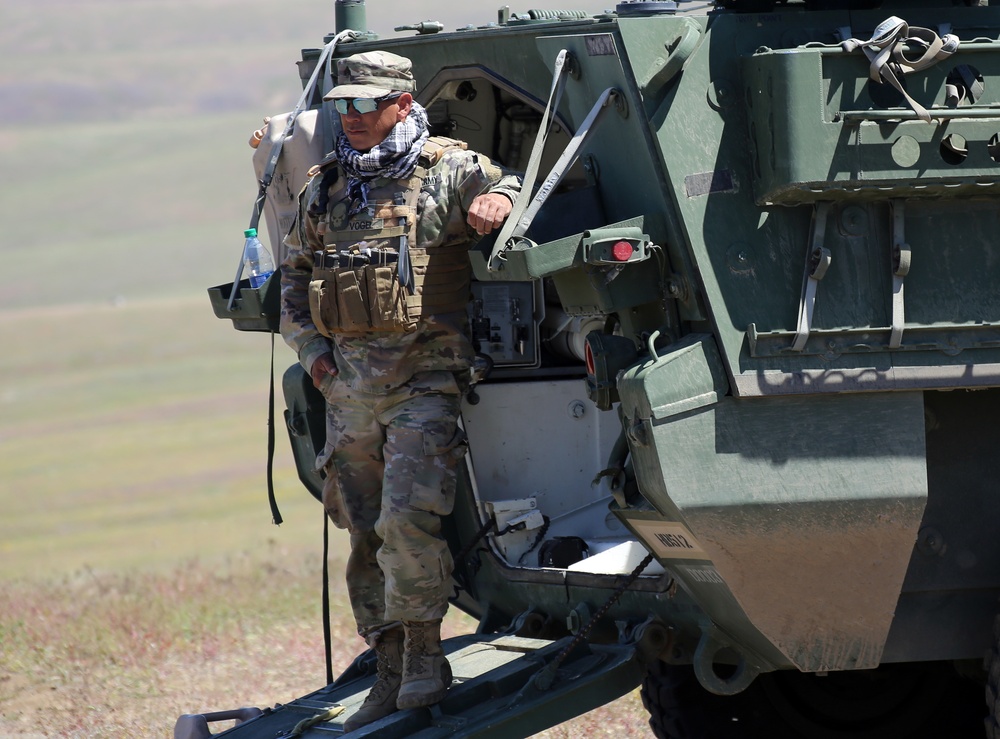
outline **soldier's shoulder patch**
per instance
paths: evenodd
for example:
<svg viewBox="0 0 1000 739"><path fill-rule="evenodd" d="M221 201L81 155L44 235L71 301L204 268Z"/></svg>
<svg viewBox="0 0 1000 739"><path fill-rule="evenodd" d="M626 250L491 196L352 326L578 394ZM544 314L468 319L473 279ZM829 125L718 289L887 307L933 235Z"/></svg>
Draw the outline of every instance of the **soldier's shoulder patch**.
<svg viewBox="0 0 1000 739"><path fill-rule="evenodd" d="M491 160L485 156L481 156L479 159L480 164L487 178L490 182L495 184L497 182L504 176L503 170Z"/></svg>
<svg viewBox="0 0 1000 739"><path fill-rule="evenodd" d="M345 201L340 201L333 205L330 212L330 223L333 228L338 229L342 228L346 219L348 208L348 203Z"/></svg>

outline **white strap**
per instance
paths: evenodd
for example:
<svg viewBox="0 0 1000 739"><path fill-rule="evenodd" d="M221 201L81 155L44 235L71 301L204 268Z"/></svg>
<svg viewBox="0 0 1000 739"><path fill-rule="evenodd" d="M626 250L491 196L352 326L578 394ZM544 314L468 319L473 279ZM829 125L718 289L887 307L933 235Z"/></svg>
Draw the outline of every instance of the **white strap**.
<svg viewBox="0 0 1000 739"><path fill-rule="evenodd" d="M530 154L524 176L521 190L513 205L511 213L504 224L494 244L493 250L487 263L489 269L493 272L495 260L501 251L505 250L515 226L519 221L528 204L537 174L543 150L555 112L558 108L565 85L565 74L568 70L569 51L563 49L558 53L554 65L553 78L549 96L539 129Z"/></svg>
<svg viewBox="0 0 1000 739"><path fill-rule="evenodd" d="M830 206L830 202L818 202L813 215L812 236L806 256L796 333L791 349L795 351L802 351L806 345L811 329L818 285L829 267L832 260L831 252L823 246L825 238L826 222Z"/></svg>
<svg viewBox="0 0 1000 739"><path fill-rule="evenodd" d="M899 76L922 70L954 54L959 48L959 39L955 34L947 33L941 38L933 30L917 27L910 28L906 22L892 15L878 26L870 39L864 41L854 38L845 38L841 43L842 48L849 53L861 47L870 62L869 78L879 83L888 82L903 96L919 118L927 122L932 120L927 110L909 96L899 80ZM907 42L923 49L920 55L914 59L907 56Z"/></svg>
<svg viewBox="0 0 1000 739"><path fill-rule="evenodd" d="M909 245L905 241L905 200L895 198L891 202L892 218L892 251L891 255L893 271L892 280L892 306L891 329L889 347L895 349L900 348L905 320L903 282L910 268L911 252Z"/></svg>
<svg viewBox="0 0 1000 739"><path fill-rule="evenodd" d="M617 94L614 88L608 88L601 95L557 161L534 197L516 221L511 215L505 225L510 224L509 233L502 243L503 231L498 238L491 259L490 269L493 270L492 261L494 256L501 257L503 251L511 247L522 237L545 202L564 177L566 172L576 160L579 150L588 137L612 97Z"/></svg>

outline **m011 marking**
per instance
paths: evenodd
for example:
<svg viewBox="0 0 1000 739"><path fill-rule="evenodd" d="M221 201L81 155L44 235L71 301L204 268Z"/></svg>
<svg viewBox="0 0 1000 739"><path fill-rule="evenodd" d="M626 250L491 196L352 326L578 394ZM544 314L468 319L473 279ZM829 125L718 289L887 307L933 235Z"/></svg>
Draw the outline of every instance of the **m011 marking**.
<svg viewBox="0 0 1000 739"><path fill-rule="evenodd" d="M694 549L687 538L681 534L674 534L656 533L655 535L659 543L669 548L682 548L690 550Z"/></svg>
<svg viewBox="0 0 1000 739"><path fill-rule="evenodd" d="M631 519L630 522L647 546L657 556L661 558L696 559L709 559L709 557L690 531L682 523Z"/></svg>

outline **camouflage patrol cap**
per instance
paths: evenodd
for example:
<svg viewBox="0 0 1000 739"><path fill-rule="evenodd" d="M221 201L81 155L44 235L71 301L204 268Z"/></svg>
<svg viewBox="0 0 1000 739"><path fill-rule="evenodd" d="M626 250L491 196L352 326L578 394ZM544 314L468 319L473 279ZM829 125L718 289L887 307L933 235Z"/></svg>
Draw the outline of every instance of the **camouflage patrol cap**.
<svg viewBox="0 0 1000 739"><path fill-rule="evenodd" d="M415 92L416 86L411 70L413 65L409 59L389 52L381 51L358 53L337 61L338 85L324 96L324 101L340 98L379 98L391 92Z"/></svg>

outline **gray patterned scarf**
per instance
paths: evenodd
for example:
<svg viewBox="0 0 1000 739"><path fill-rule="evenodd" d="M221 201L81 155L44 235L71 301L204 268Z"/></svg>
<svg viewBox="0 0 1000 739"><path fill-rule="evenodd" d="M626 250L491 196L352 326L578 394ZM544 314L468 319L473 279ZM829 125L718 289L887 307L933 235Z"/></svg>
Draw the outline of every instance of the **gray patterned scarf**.
<svg viewBox="0 0 1000 739"><path fill-rule="evenodd" d="M377 178L400 179L408 177L413 173L424 144L429 135L427 128L427 115L425 109L414 101L407 118L396 124L384 141L367 152L359 152L352 147L343 131L338 135L336 148L339 161L347 177L348 196L354 201L348 217L353 216L368 206L368 194L371 182Z"/></svg>

